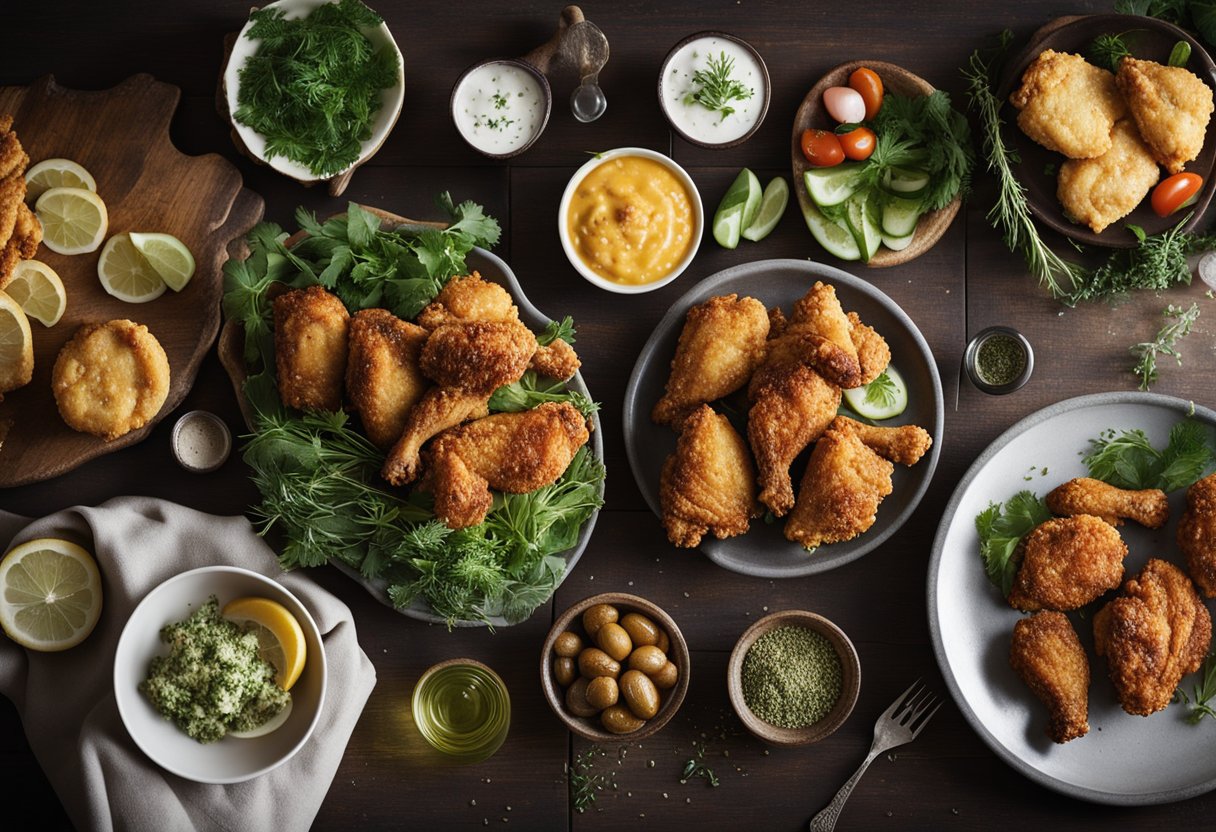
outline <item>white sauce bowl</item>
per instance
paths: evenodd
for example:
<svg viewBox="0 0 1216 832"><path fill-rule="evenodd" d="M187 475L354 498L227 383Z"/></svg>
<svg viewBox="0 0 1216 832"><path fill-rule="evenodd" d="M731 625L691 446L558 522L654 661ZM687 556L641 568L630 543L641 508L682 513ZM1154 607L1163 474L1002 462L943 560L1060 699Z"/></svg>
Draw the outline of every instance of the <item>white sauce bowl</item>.
<svg viewBox="0 0 1216 832"><path fill-rule="evenodd" d="M658 95L661 108L671 127L680 137L697 146L714 149L735 147L746 141L759 129L767 113L771 95L771 84L766 65L758 51L742 39L721 32L707 31L694 34L678 42L663 60L658 79ZM699 53L703 48L707 55L728 51L735 62L731 76L753 89L754 95L745 102L730 102L736 111L728 119L748 118L750 124L743 130L743 124L722 122L721 139L713 135L719 132L715 126L710 111L697 105L685 105L678 102L680 89L691 84L692 69L704 67ZM673 69L679 77L673 86Z"/></svg>

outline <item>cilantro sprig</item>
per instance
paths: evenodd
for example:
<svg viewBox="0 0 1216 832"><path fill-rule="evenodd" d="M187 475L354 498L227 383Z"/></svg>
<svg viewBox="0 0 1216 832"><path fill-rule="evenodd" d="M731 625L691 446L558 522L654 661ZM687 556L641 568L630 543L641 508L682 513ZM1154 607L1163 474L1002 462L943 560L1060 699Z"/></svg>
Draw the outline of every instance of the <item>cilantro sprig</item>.
<svg viewBox="0 0 1216 832"><path fill-rule="evenodd" d="M1019 565L1014 556L1019 542L1027 534L1052 516L1044 501L1028 489L1016 494L1003 504L993 502L974 519L980 542L980 551L989 580L1000 590L1003 596L1008 596Z"/></svg>

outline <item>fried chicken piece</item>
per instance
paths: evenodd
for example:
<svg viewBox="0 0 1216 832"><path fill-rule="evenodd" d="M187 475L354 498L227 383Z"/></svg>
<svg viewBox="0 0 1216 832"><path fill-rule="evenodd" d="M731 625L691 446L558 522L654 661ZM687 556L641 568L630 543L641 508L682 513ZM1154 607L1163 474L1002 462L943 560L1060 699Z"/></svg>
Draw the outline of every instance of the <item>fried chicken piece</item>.
<svg viewBox="0 0 1216 832"><path fill-rule="evenodd" d="M353 411L357 413L369 439L383 450L388 450L402 434L409 411L423 395L429 385L418 366L420 351L429 334L425 329L400 319L385 309L366 309L355 314L350 321L346 375L346 389Z"/></svg>
<svg viewBox="0 0 1216 832"><path fill-rule="evenodd" d="M319 285L282 293L273 300L276 363L280 396L285 405L302 410L340 411L342 407L343 379L347 367L349 314L340 300Z"/></svg>
<svg viewBox="0 0 1216 832"><path fill-rule="evenodd" d="M16 132L12 130L13 122L13 117L7 114L0 116L0 179L6 179L16 171L23 174L30 161L19 140Z"/></svg>
<svg viewBox="0 0 1216 832"><path fill-rule="evenodd" d="M0 244L7 244L13 236L19 207L24 205L25 191L26 187L23 175L23 170L18 169L5 178L0 180Z"/></svg>
<svg viewBox="0 0 1216 832"><path fill-rule="evenodd" d="M1187 163L1197 158L1203 147L1208 124L1214 109L1212 90L1202 79L1183 67L1172 67L1153 62L1126 57L1120 63L1116 77L1117 87L1126 100L1128 108L1152 156L1172 174L1181 172Z"/></svg>
<svg viewBox="0 0 1216 832"><path fill-rule="evenodd" d="M446 431L438 436L427 451L429 459L428 481L435 494L434 510L436 517L452 529L467 528L483 521L492 504L491 488L510 493L527 493L555 482L566 470L577 451L590 438L586 420L575 407L567 402L547 402L529 411L494 414Z"/></svg>
<svg viewBox="0 0 1216 832"><path fill-rule="evenodd" d="M1064 743L1088 734L1088 694L1090 671L1086 653L1067 617L1057 611L1043 611L1015 622L1010 653L1010 666L1048 709L1047 735L1056 743Z"/></svg>
<svg viewBox="0 0 1216 832"><path fill-rule="evenodd" d="M1029 138L1050 150L1058 152L1072 159L1082 159L1098 157L1110 150L1112 125L1126 114L1126 106L1116 86L1114 75L1109 71L1088 63L1081 55L1043 50L1025 71L1019 88L1010 95L1010 102L1019 112L1017 124Z"/></svg>
<svg viewBox="0 0 1216 832"><path fill-rule="evenodd" d="M1216 474L1212 474L1197 481L1188 488L1186 495L1186 505L1179 522L1176 534L1177 543L1186 560L1187 570L1205 599L1216 597Z"/></svg>
<svg viewBox="0 0 1216 832"><path fill-rule="evenodd" d="M544 376L559 380L566 381L573 377L582 364L574 348L566 341L559 338L546 345L542 345L538 343L529 363L529 368Z"/></svg>
<svg viewBox="0 0 1216 832"><path fill-rule="evenodd" d="M420 475L422 462L420 454L423 445L437 434L471 420L483 418L488 415L489 394L469 393L455 388L431 387L409 412L401 435L388 453L380 475L392 485L402 486L413 482Z"/></svg>
<svg viewBox="0 0 1216 832"><path fill-rule="evenodd" d="M1105 592L1118 587L1123 575L1123 560L1129 550L1116 529L1099 518L1087 515L1078 516L1052 519L1041 524L1024 537L1018 545L1021 562L1008 597L1009 604L1016 609L1030 611L1045 609L1066 611L1078 608L1095 600Z"/></svg>
<svg viewBox="0 0 1216 832"><path fill-rule="evenodd" d="M868 425L844 416L837 416L830 425L830 429L853 433L865 444L880 456L888 460L908 466L915 465L932 446L932 438L928 432L916 425L907 425L886 427Z"/></svg>
<svg viewBox="0 0 1216 832"><path fill-rule="evenodd" d="M1112 146L1107 152L1095 158L1066 161L1061 165L1057 179L1057 196L1066 213L1098 233L1134 210L1158 181L1160 172L1156 162L1129 118L1117 123L1111 133Z"/></svg>
<svg viewBox="0 0 1216 832"><path fill-rule="evenodd" d="M885 371L891 360L890 348L884 338L874 329L863 323L856 312L848 312L847 317L851 327L850 332L851 340L857 352L860 370L860 377L856 386L865 386L872 382Z"/></svg>
<svg viewBox="0 0 1216 832"><path fill-rule="evenodd" d="M1153 557L1138 575L1124 583L1123 594L1109 603L1094 616L1095 649L1098 655L1107 657L1110 677L1124 710L1130 714L1147 716L1168 706L1182 677L1199 669L1211 642L1211 618L1189 578L1173 564Z"/></svg>
<svg viewBox="0 0 1216 832"><path fill-rule="evenodd" d="M703 536L710 533L720 540L747 533L751 518L762 513L756 498L755 472L746 444L725 416L714 412L708 405L702 404L684 419L675 452L664 462L660 483L660 499L663 523L671 543L678 547L693 548L699 545Z"/></svg>
<svg viewBox="0 0 1216 832"><path fill-rule="evenodd" d="M721 398L743 387L764 358L766 341L770 328L767 308L757 299L731 294L712 298L689 309L679 339L664 395L653 407L651 417L654 422L675 427L691 412L701 405Z"/></svg>
<svg viewBox="0 0 1216 832"><path fill-rule="evenodd" d="M848 541L868 530L875 521L879 504L892 490L891 476L894 465L873 452L852 433L828 429L816 444L800 486L797 501L784 528L785 537L809 550L825 544Z"/></svg>
<svg viewBox="0 0 1216 832"><path fill-rule="evenodd" d="M802 299L795 303L792 314L779 339L770 342L770 351L775 350L780 354L785 347L785 356L796 352L798 360L813 367L830 382L846 389L858 386L862 377L857 350L853 338L853 326L841 307L834 286L817 281Z"/></svg>
<svg viewBox="0 0 1216 832"><path fill-rule="evenodd" d="M1084 477L1071 480L1053 489L1046 497L1047 506L1054 514L1067 516L1080 515L1090 515L1098 517L1113 526L1122 525L1122 519L1130 519L1148 528L1155 529L1164 526L1168 519L1169 509L1167 495L1159 489L1133 490L1120 489L1096 479Z"/></svg>

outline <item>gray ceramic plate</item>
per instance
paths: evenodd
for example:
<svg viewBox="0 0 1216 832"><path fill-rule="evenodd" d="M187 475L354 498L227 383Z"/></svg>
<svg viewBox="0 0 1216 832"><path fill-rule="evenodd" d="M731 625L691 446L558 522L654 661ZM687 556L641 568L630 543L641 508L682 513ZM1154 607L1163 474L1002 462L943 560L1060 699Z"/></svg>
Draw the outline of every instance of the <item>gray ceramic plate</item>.
<svg viewBox="0 0 1216 832"><path fill-rule="evenodd" d="M928 486L939 458L945 411L940 380L929 346L911 319L886 295L868 283L841 270L805 260L786 259L754 262L733 267L703 280L672 305L643 348L634 367L625 396L623 416L624 437L630 464L638 486L651 509L660 517L658 486L662 463L675 448L676 433L650 421L650 411L665 389L675 348L689 308L714 296L733 293L755 297L770 307L780 305L786 312L818 279L834 285L845 311L853 311L885 337L891 348L894 365L904 377L910 393L907 411L884 424L919 424L932 434L934 444L928 455L912 468L897 465L893 478L894 492L882 502L874 527L853 541L825 546L811 553L784 538L781 521L769 525L757 519L746 535L725 540L707 537L699 547L712 561L729 570L748 575L771 578L799 577L830 570L861 557L893 535L911 515ZM797 486L805 468L805 452L795 463L791 472Z"/></svg>
<svg viewBox="0 0 1216 832"><path fill-rule="evenodd" d="M1192 403L1156 394L1126 392L1100 394L1066 400L1024 418L993 442L968 470L948 504L935 541L928 574L929 623L937 660L956 703L978 734L1001 758L1030 779L1068 795L1097 802L1124 805L1160 803L1189 798L1216 788L1216 740L1211 725L1187 725L1182 705L1174 705L1145 719L1122 712L1107 676L1106 662L1093 655L1090 619L1069 615L1090 657L1089 735L1059 746L1046 738L1046 711L1009 667L1008 656L1012 627L1021 614L1010 608L987 579L980 559L974 517L992 501L1004 501L1020 490L1031 489L1041 496L1064 481L1087 474L1080 455L1089 448L1088 440L1107 429L1142 429L1158 448L1165 444L1170 427L1191 412ZM1182 563L1173 539L1184 496L1181 490L1171 495L1171 521L1155 532L1128 523L1120 529L1131 550L1124 567L1128 577L1140 570L1151 555ZM1195 419L1216 427L1216 412L1194 405ZM1186 677L1182 685L1189 691L1196 677Z"/></svg>

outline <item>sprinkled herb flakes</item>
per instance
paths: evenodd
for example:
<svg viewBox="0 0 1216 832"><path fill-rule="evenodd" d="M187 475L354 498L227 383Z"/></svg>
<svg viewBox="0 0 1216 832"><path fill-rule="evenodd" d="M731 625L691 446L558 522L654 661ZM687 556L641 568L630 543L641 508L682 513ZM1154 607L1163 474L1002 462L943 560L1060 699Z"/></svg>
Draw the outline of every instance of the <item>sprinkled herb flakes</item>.
<svg viewBox="0 0 1216 832"><path fill-rule="evenodd" d="M804 627L788 626L775 629L758 638L745 655L742 670L742 682L744 699L748 707L758 718L778 727L794 729L807 727L817 722L829 713L839 698L842 686L842 670L839 658L829 640L821 634Z"/></svg>

